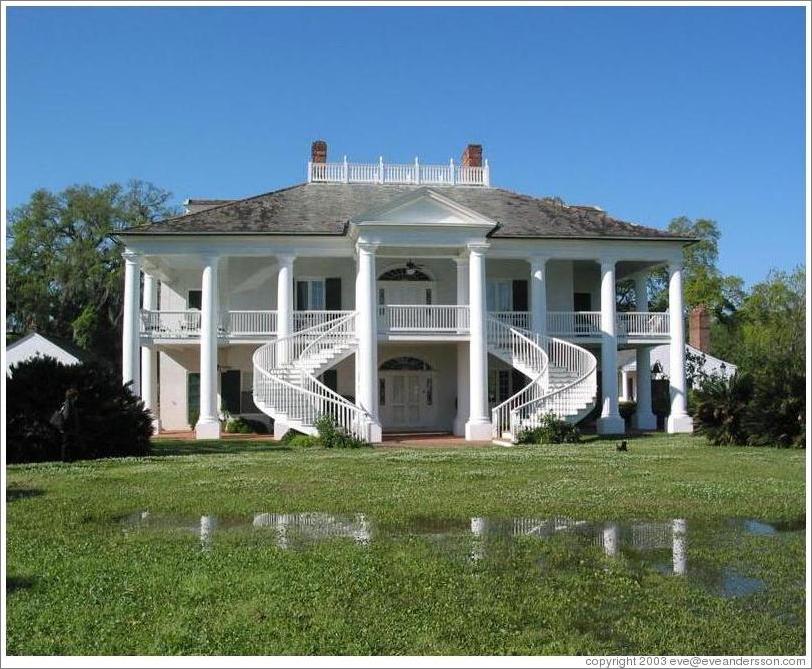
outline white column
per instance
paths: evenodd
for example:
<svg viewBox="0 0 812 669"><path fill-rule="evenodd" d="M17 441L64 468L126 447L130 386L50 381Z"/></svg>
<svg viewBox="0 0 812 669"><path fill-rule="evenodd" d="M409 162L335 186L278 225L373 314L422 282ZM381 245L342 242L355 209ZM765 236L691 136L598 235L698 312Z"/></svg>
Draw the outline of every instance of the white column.
<svg viewBox="0 0 812 669"><path fill-rule="evenodd" d="M653 412L652 407L651 372L651 361L650 357L651 347L645 346L639 346L636 350L636 388L637 392L636 405L636 410L632 420L635 428L639 430L655 430L657 425L656 418Z"/></svg>
<svg viewBox="0 0 812 669"><path fill-rule="evenodd" d="M689 433L693 431L692 418L687 414L686 405L685 348L684 337L684 330L682 284L682 265L672 263L669 267L669 311L670 333L670 363L669 367L671 406L671 410L667 422L667 431L671 433L684 432Z"/></svg>
<svg viewBox="0 0 812 669"><path fill-rule="evenodd" d="M621 434L625 432L625 424L618 411L617 343L616 338L616 304L615 281L615 260L601 260L601 324L602 334L601 353L602 409L597 425L598 434Z"/></svg>
<svg viewBox="0 0 812 669"><path fill-rule="evenodd" d="M468 342L457 342L456 348L457 368L457 410L453 425L453 433L457 436L465 436L465 425L469 415L469 365ZM457 305L468 305L469 279L469 259L465 258L455 258L457 269Z"/></svg>
<svg viewBox="0 0 812 669"><path fill-rule="evenodd" d="M217 336L218 314L218 275L219 257L209 256L203 259L200 349L200 403L198 423L195 427L196 439L216 439L220 437L220 427L217 400L217 365L218 359L217 352L218 340Z"/></svg>
<svg viewBox="0 0 812 669"><path fill-rule="evenodd" d="M277 289L277 338L281 339L293 335L293 264L295 259L294 255L281 255L276 258L278 262ZM277 350L277 358L280 363L288 362L288 351L287 342L281 342Z"/></svg>
<svg viewBox="0 0 812 669"><path fill-rule="evenodd" d="M156 435L160 429L160 421L158 404L157 351L154 345L141 347L141 397L146 409L153 415L153 431ZM157 295L158 282L153 275L145 272L144 281L143 310L154 310L158 308Z"/></svg>
<svg viewBox="0 0 812 669"><path fill-rule="evenodd" d="M356 331L358 342L356 357L356 401L372 418L370 441L379 443L382 438L382 431L378 414L377 386L378 382L377 353L376 285L375 254L377 245L358 242L357 247L356 303Z"/></svg>
<svg viewBox="0 0 812 669"><path fill-rule="evenodd" d="M547 258L540 256L534 256L529 260L531 272L530 292L531 304L531 329L535 332L541 335L546 335L547 304L546 297L546 268Z"/></svg>
<svg viewBox="0 0 812 669"><path fill-rule="evenodd" d="M672 522L672 553L673 573L676 575L684 575L687 571L687 553L686 546L687 524L686 519L674 519Z"/></svg>
<svg viewBox="0 0 812 669"><path fill-rule="evenodd" d="M603 541L603 546L606 556L611 557L617 557L619 554L619 526L615 523L609 523L602 529Z"/></svg>
<svg viewBox="0 0 812 669"><path fill-rule="evenodd" d="M628 372L624 370L620 370L619 387L619 401L623 402L627 402L631 400L631 398L628 394Z"/></svg>
<svg viewBox="0 0 812 669"><path fill-rule="evenodd" d="M140 320L140 257L134 253L127 251L122 254L125 262L123 318L122 365L122 378L124 385L131 383L132 392L136 395L140 394L140 387L138 370L139 366Z"/></svg>
<svg viewBox="0 0 812 669"><path fill-rule="evenodd" d="M642 272L636 275L634 280L635 300L635 307L637 312L648 312L648 285L647 287L648 276L646 273Z"/></svg>
<svg viewBox="0 0 812 669"><path fill-rule="evenodd" d="M470 313L469 364L469 418L465 428L465 440L490 440L492 436L492 425L488 412L487 389L487 350L485 269L485 254L489 244L469 244L469 291Z"/></svg>

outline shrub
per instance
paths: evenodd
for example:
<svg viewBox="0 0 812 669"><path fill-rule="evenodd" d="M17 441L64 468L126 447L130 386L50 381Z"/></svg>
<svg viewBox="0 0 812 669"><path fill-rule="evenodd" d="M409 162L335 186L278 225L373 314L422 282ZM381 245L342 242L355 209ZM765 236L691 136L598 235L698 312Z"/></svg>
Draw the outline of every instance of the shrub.
<svg viewBox="0 0 812 669"><path fill-rule="evenodd" d="M325 448L357 448L369 446L369 443L352 435L348 434L338 426L334 418L328 415L323 415L316 421L315 426L318 431L318 437L320 445Z"/></svg>
<svg viewBox="0 0 812 669"><path fill-rule="evenodd" d="M748 405L753 396L754 385L751 375L739 373L733 376L729 381L720 376L711 376L705 379L701 388L697 388L693 393L694 407L694 421L697 434L704 434L710 443L716 445L747 444L747 434L744 423Z"/></svg>
<svg viewBox="0 0 812 669"><path fill-rule="evenodd" d="M7 462L28 462L58 460L63 456L68 460L123 456L140 456L149 454L152 419L140 399L133 394L130 387L123 386L116 371L98 362L67 366L51 358L35 358L13 366L7 384ZM68 399L70 407L64 420L58 420L56 415Z"/></svg>
<svg viewBox="0 0 812 669"><path fill-rule="evenodd" d="M758 446L805 447L805 374L793 365L768 365L760 369L755 378L752 398L745 413L743 422L748 444Z"/></svg>
<svg viewBox="0 0 812 669"><path fill-rule="evenodd" d="M619 402L619 415L628 423L635 412L637 407L636 402L630 401Z"/></svg>
<svg viewBox="0 0 812 669"><path fill-rule="evenodd" d="M580 432L575 426L563 420L559 419L553 413L549 413L543 416L539 426L521 432L518 441L523 444L545 444L580 443Z"/></svg>
<svg viewBox="0 0 812 669"><path fill-rule="evenodd" d="M260 420L250 419L238 416L228 416L225 422L224 430L228 433L249 434L267 434L268 430L267 425Z"/></svg>
<svg viewBox="0 0 812 669"><path fill-rule="evenodd" d="M318 447L320 444L319 437L308 435L296 432L294 436L285 442L285 444L293 448L309 448Z"/></svg>
<svg viewBox="0 0 812 669"><path fill-rule="evenodd" d="M292 442L296 437L303 436L301 437L310 436L303 433L293 429L289 429L282 437L279 442L283 444L288 444Z"/></svg>

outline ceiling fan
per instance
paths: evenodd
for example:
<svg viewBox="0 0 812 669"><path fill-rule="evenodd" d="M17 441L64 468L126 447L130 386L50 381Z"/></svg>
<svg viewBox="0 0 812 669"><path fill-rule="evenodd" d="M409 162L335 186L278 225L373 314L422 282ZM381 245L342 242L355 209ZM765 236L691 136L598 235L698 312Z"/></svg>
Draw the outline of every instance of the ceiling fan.
<svg viewBox="0 0 812 669"><path fill-rule="evenodd" d="M405 265L406 269L406 274L409 276L413 276L416 274L417 270L422 269L423 266L415 263L410 259Z"/></svg>

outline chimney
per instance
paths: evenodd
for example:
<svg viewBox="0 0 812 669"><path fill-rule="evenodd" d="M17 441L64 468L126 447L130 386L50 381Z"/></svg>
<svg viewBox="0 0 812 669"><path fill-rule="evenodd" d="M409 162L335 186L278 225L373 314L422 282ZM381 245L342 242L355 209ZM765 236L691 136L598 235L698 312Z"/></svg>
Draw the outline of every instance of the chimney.
<svg viewBox="0 0 812 669"><path fill-rule="evenodd" d="M468 144L462 155L461 161L461 165L465 167L482 167L483 162L482 159L482 145L478 144Z"/></svg>
<svg viewBox="0 0 812 669"><path fill-rule="evenodd" d="M710 343L710 316L708 311L705 306L699 305L691 310L689 320L689 341L690 345L704 353L709 353Z"/></svg>
<svg viewBox="0 0 812 669"><path fill-rule="evenodd" d="M312 143L311 150L311 162L316 163L327 163L327 143L322 140L317 140Z"/></svg>

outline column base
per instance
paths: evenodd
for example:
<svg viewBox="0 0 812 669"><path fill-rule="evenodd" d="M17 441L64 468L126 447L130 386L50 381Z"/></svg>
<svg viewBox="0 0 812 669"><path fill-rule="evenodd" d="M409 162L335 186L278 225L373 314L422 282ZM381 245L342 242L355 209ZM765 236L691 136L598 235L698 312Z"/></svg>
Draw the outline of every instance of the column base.
<svg viewBox="0 0 812 669"><path fill-rule="evenodd" d="M195 435L197 440L203 440L220 439L220 421L214 418L204 419L201 418L195 426Z"/></svg>
<svg viewBox="0 0 812 669"><path fill-rule="evenodd" d="M655 415L651 412L645 413L641 412L639 408L632 417L632 424L637 430L648 431L656 430L657 426L657 420Z"/></svg>
<svg viewBox="0 0 812 669"><path fill-rule="evenodd" d="M160 420L157 418L153 418L152 423L153 436L154 435L158 435L160 431Z"/></svg>
<svg viewBox="0 0 812 669"><path fill-rule="evenodd" d="M290 429L289 425L283 420L279 418L275 418L273 425L273 434L275 440L281 440L284 436Z"/></svg>
<svg viewBox="0 0 812 669"><path fill-rule="evenodd" d="M693 421L692 417L686 414L687 415L677 416L670 415L667 419L667 433L693 433Z"/></svg>
<svg viewBox="0 0 812 669"><path fill-rule="evenodd" d="M620 435L625 434L626 430L625 425L625 421L619 416L601 416L597 422L597 432L601 435Z"/></svg>
<svg viewBox="0 0 812 669"><path fill-rule="evenodd" d="M380 443L383 441L382 432L382 426L377 423L372 423L369 427L369 439L370 443Z"/></svg>
<svg viewBox="0 0 812 669"><path fill-rule="evenodd" d="M491 422L474 422L468 421L465 425L465 441L491 441L493 438L493 427Z"/></svg>

